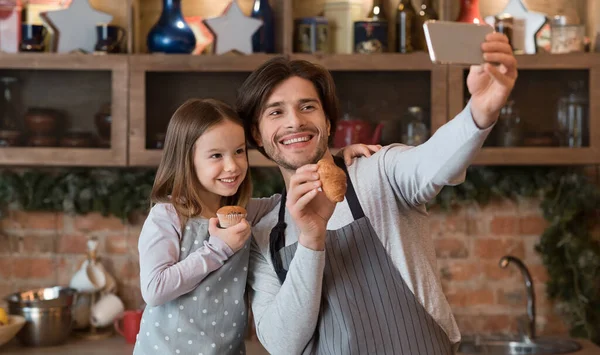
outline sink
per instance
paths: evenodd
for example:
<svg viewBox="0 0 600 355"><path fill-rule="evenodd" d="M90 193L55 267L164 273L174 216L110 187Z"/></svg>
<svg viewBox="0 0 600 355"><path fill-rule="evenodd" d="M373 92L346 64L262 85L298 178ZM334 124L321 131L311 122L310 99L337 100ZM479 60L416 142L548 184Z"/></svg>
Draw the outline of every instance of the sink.
<svg viewBox="0 0 600 355"><path fill-rule="evenodd" d="M538 337L536 333L536 302L533 281L528 269L522 261L515 256L507 255L500 258L499 265L501 268L505 268L512 264L519 268L523 276L527 294L527 300L526 319L522 317L518 319L519 335L495 336L487 336L475 335L470 337L464 336L459 346L458 352L464 355L474 354L506 355L526 355L531 354L542 355L565 354L572 353L578 351L582 348L580 344L572 340L558 338Z"/></svg>
<svg viewBox="0 0 600 355"><path fill-rule="evenodd" d="M511 337L464 337L459 347L458 352L465 355L470 354L507 355L543 354L545 355L558 354L566 354L581 350L581 345L573 340L552 338L539 337L532 340L528 340Z"/></svg>

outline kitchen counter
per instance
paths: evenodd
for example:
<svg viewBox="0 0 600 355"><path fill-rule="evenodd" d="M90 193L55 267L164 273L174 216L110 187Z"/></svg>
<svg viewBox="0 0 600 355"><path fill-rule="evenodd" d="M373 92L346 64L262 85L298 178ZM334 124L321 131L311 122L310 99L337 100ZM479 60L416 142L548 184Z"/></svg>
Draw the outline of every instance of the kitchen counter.
<svg viewBox="0 0 600 355"><path fill-rule="evenodd" d="M64 345L52 347L42 347L38 348L21 346L15 338L6 345L0 347L0 354L5 355L94 355L132 355L134 346L125 342L124 338L118 336L114 336L106 339L96 340L89 340L73 337ZM247 355L269 355L257 340L246 342L246 347Z"/></svg>
<svg viewBox="0 0 600 355"><path fill-rule="evenodd" d="M20 346L16 340L14 340L4 346L0 347L0 353L3 355L21 355L25 354L30 355L61 355L65 354L74 355L104 355L108 354L113 355L131 355L133 351L133 345L127 344L123 338L118 336L105 339L93 341L73 338L65 344L61 346L42 348L30 348ZM600 348L589 341L577 339L584 349L570 354L583 355L600 355ZM247 354L250 355L269 355L257 341L247 341Z"/></svg>

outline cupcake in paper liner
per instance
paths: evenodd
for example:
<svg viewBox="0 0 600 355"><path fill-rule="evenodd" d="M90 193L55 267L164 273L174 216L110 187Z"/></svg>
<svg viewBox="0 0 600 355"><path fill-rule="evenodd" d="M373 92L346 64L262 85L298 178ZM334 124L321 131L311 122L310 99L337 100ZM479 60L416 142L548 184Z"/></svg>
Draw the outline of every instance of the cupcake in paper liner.
<svg viewBox="0 0 600 355"><path fill-rule="evenodd" d="M219 224L221 228L227 228L234 225L238 223L243 219L245 219L247 215L247 211L243 207L237 206L224 206L219 209L216 213L219 220Z"/></svg>

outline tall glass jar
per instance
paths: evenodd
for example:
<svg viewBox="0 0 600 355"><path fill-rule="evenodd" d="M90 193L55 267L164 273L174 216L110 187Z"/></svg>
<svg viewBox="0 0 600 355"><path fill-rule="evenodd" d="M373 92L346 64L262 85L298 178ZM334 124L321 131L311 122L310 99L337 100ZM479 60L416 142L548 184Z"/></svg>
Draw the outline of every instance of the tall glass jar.
<svg viewBox="0 0 600 355"><path fill-rule="evenodd" d="M579 147L586 146L588 138L586 128L589 117L589 102L588 95L584 80L578 80L569 82L569 88L567 93L559 99L557 110L557 127L556 131L558 136L560 146L575 147Z"/></svg>
<svg viewBox="0 0 600 355"><path fill-rule="evenodd" d="M412 146L416 146L421 144L428 140L430 132L425 122L424 114L422 108L417 106L410 106L404 118L405 126L403 130L402 143Z"/></svg>
<svg viewBox="0 0 600 355"><path fill-rule="evenodd" d="M513 147L522 145L523 141L523 129L521 119L515 104L514 100L508 100L504 107L501 109L499 117L494 129L494 136L496 145L502 147Z"/></svg>
<svg viewBox="0 0 600 355"><path fill-rule="evenodd" d="M18 82L17 78L13 77L0 77L0 82L2 85L2 92L0 100L0 146L12 146L19 145L22 133L22 123L17 106L15 94L16 94L16 86Z"/></svg>

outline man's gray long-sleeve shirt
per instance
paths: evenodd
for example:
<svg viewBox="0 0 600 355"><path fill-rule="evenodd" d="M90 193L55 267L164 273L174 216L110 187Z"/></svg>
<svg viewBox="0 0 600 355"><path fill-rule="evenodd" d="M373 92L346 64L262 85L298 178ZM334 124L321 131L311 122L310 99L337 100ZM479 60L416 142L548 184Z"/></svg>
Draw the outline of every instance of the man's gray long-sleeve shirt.
<svg viewBox="0 0 600 355"><path fill-rule="evenodd" d="M437 269L435 251L429 232L425 203L434 198L444 185L455 185L463 182L468 167L492 128L478 129L472 117L469 104L461 113L442 127L425 143L415 148L397 144L385 147L370 158L359 158L347 169L363 209L387 252L408 286L425 309L441 327L453 343L460 341L460 333L442 289ZM274 270L269 251L269 233L277 222L279 206L277 206L252 228L254 238L250 259L250 273L248 278L250 297L259 339L270 354L297 354L301 352L314 334L318 319L321 297L323 273L325 262L325 251L314 251L299 245L287 275L285 282L281 284ZM328 229L338 229L352 222L353 218L346 200L338 204L328 224ZM290 216L287 212L285 246L297 243L299 232Z"/></svg>

